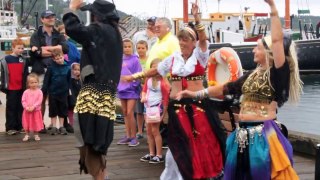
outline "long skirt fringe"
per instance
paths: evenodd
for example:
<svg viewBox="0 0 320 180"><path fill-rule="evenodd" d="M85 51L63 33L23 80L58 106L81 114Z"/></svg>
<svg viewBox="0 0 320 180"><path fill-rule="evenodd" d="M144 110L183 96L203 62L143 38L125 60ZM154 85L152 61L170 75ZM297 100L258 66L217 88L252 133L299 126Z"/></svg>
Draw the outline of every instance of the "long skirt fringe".
<svg viewBox="0 0 320 180"><path fill-rule="evenodd" d="M282 133L278 125L272 120L267 121L253 123L247 122L240 122L240 128L230 134L227 140L225 172L224 179L227 180L257 180L255 179L264 180L295 180L299 178L293 168L293 150L290 143Z"/></svg>

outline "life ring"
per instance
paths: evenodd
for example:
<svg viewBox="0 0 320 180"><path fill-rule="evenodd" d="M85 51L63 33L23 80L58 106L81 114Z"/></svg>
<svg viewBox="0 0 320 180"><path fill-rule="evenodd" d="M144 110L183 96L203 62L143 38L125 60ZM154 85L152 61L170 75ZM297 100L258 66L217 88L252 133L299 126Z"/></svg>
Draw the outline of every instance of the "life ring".
<svg viewBox="0 0 320 180"><path fill-rule="evenodd" d="M223 84L227 82L235 81L236 80L241 76L243 75L242 65L241 64L239 56L237 54L232 48L228 47L224 47L217 50L212 53L211 54L208 61L207 70L207 78L208 84L209 86L213 86L219 84Z"/></svg>

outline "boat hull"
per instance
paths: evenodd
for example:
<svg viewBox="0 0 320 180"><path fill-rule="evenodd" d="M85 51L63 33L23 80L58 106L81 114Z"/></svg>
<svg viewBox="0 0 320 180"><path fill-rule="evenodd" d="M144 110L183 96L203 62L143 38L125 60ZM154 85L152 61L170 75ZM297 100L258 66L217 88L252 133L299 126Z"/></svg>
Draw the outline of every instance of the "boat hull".
<svg viewBox="0 0 320 180"><path fill-rule="evenodd" d="M320 39L316 39L312 40L299 40L295 41L296 45L296 50L298 58L299 66L300 71L308 73L313 72L320 72ZM256 43L244 43L238 44L226 43L216 44L212 43L214 44L210 44L209 48L211 52L212 52L222 47L231 47L237 52L242 64L243 69L246 70L250 70L255 69L256 65L253 61L254 56L252 51L253 49L256 45Z"/></svg>

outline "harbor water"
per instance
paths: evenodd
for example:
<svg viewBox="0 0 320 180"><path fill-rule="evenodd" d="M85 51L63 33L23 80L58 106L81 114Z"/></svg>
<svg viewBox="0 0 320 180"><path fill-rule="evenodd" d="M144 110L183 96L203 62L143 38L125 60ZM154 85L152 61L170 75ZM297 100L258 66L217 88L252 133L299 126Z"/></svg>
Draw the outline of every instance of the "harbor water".
<svg viewBox="0 0 320 180"><path fill-rule="evenodd" d="M320 135L320 118L319 114L320 108L320 75L312 75L302 75L301 77L304 84L303 91L300 102L296 105L291 105L287 103L282 107L278 111L278 120L287 126L288 129L300 132L312 134Z"/></svg>

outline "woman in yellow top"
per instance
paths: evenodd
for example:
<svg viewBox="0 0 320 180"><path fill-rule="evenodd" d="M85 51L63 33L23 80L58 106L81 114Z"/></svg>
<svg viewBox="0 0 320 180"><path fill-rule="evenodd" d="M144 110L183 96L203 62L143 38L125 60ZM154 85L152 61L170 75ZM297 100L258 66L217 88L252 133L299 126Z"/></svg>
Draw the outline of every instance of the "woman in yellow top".
<svg viewBox="0 0 320 180"><path fill-rule="evenodd" d="M226 145L226 159L224 171L224 180L268 180L273 179L290 180L299 179L292 166L293 162L292 158L293 154L292 146L282 133L281 128L276 120L277 108L282 106L288 100L294 102L298 102L300 94L302 90L302 84L299 75L297 60L294 44L288 36L284 36L274 0L264 0L270 6L271 12L271 35L257 41L257 46L253 49L254 55L254 60L258 65L254 71L243 76L239 80L222 85L213 86L199 91L194 91L184 90L177 94L177 99L188 97L202 99L209 96L212 97L229 94L237 94L242 95L241 108L239 116L240 120L238 128L228 137Z"/></svg>

